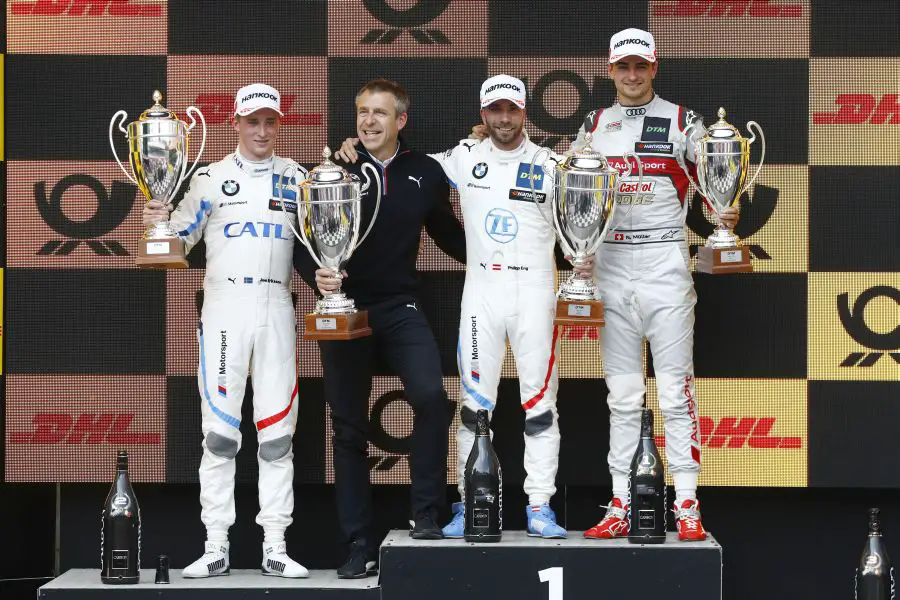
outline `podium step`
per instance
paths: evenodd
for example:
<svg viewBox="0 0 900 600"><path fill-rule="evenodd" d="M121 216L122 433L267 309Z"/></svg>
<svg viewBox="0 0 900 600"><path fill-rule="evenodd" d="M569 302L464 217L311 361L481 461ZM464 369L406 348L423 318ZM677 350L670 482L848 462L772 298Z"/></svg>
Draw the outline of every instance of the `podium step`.
<svg viewBox="0 0 900 600"><path fill-rule="evenodd" d="M581 531L571 531L567 540L546 540L528 537L524 531L504 531L501 543L494 544L474 544L459 540L424 541L411 539L406 531L391 531L381 546L380 581L384 600L428 597L428 600L494 600L506 598L559 600L589 598L665 598L669 600L722 600L722 548L711 535L705 542L679 543L676 533L669 533L665 545L633 545L624 540L585 540Z"/></svg>
<svg viewBox="0 0 900 600"><path fill-rule="evenodd" d="M230 575L203 579L183 579L179 570L171 569L170 574L170 585L154 584L155 570L141 569L141 583L134 585L105 585L101 583L99 569L72 569L38 589L38 600L139 600L151 598L169 600L231 600L239 598L243 600L307 599L344 600L378 600L380 596L377 577L355 580L339 580L334 570L312 570L308 579L288 579L262 575L259 570L232 570Z"/></svg>

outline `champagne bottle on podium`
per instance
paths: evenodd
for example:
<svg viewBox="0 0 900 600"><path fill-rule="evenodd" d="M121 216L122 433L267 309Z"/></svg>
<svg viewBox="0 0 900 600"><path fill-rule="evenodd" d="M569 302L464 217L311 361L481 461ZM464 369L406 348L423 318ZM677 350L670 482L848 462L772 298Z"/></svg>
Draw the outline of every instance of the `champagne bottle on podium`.
<svg viewBox="0 0 900 600"><path fill-rule="evenodd" d="M502 533L502 475L499 461L491 443L489 426L488 411L482 409L477 412L475 441L468 457L464 473L465 493L465 512L464 539L469 542L500 542Z"/></svg>
<svg viewBox="0 0 900 600"><path fill-rule="evenodd" d="M653 414L651 409L642 409L641 436L630 467L630 497L629 528L628 542L639 544L657 544L666 542L666 492L665 475L662 461L653 437Z"/></svg>
<svg viewBox="0 0 900 600"><path fill-rule="evenodd" d="M140 511L137 499L129 479L128 468L128 452L123 450L118 453L115 477L104 504L102 515L101 550L102 563L101 580L103 584L138 584L140 576L140 558L141 528Z"/></svg>
<svg viewBox="0 0 900 600"><path fill-rule="evenodd" d="M883 541L880 519L879 508L871 508L869 512L868 538L862 553L859 566L856 571L855 588L855 600L895 600L894 572Z"/></svg>

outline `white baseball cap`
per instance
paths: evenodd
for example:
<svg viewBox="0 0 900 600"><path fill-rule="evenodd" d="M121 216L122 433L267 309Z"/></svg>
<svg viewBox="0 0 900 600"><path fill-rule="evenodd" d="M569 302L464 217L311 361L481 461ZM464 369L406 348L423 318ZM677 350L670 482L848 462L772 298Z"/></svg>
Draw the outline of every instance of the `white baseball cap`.
<svg viewBox="0 0 900 600"><path fill-rule="evenodd" d="M634 28L630 28L621 31L613 35L610 40L609 59L609 63L614 63L628 56L639 56L651 62L656 62L656 54L655 41L652 35L646 31Z"/></svg>
<svg viewBox="0 0 900 600"><path fill-rule="evenodd" d="M234 115L244 116L264 108L271 108L283 116L280 106L280 94L275 88L265 84L255 83L241 88L237 93L235 99Z"/></svg>
<svg viewBox="0 0 900 600"><path fill-rule="evenodd" d="M480 98L481 107L483 108L498 100L505 99L511 101L521 108L525 108L526 98L525 84L519 79L505 74L501 74L489 78L481 85Z"/></svg>

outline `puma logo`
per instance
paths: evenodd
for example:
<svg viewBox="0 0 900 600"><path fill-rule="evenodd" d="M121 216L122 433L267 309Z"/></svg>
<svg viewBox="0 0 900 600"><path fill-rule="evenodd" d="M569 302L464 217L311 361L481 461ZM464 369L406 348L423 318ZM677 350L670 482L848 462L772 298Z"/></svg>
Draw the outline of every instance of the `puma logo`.
<svg viewBox="0 0 900 600"><path fill-rule="evenodd" d="M418 311L418 309L415 303L413 302L414 303L410 303L406 304L406 306L415 310Z"/></svg>
<svg viewBox="0 0 900 600"><path fill-rule="evenodd" d="M231 283L236 285L236 277L234 278L227 278Z"/></svg>
<svg viewBox="0 0 900 600"><path fill-rule="evenodd" d="M421 189L421 181L422 177L417 178L411 177L413 176L408 176L409 179L415 181L420 189Z"/></svg>

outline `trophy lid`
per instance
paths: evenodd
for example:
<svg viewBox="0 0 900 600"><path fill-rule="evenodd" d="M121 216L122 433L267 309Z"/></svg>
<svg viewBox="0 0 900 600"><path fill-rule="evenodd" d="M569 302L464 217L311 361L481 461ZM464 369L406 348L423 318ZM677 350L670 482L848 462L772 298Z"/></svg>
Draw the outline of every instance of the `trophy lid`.
<svg viewBox="0 0 900 600"><path fill-rule="evenodd" d="M140 115L139 121L154 120L177 120L176 114L162 105L163 95L159 90L155 90L152 97L154 102L154 104Z"/></svg>
<svg viewBox="0 0 900 600"><path fill-rule="evenodd" d="M726 112L724 108L720 107L717 115L719 120L707 128L707 137L721 140L722 139L738 139L742 138L738 129L734 126L725 121Z"/></svg>
<svg viewBox="0 0 900 600"><path fill-rule="evenodd" d="M326 146L322 151L323 162L311 170L308 175L306 182L311 185L340 183L347 180L347 171L330 160L332 153L330 149Z"/></svg>
<svg viewBox="0 0 900 600"><path fill-rule="evenodd" d="M574 170L576 171L591 172L607 171L612 170L605 157L601 152L597 151L592 148L590 133L588 133L587 142L583 148L566 153L564 161L558 168L570 171Z"/></svg>

